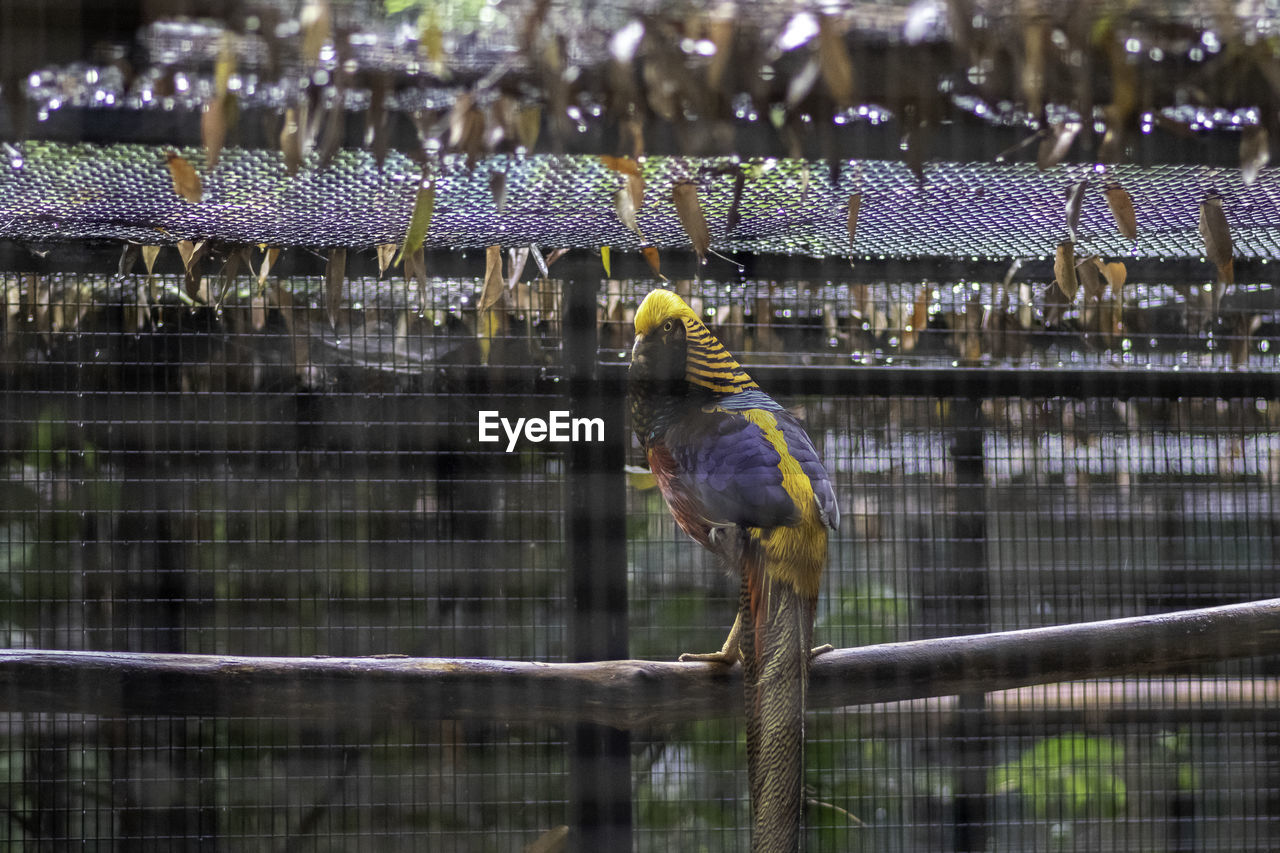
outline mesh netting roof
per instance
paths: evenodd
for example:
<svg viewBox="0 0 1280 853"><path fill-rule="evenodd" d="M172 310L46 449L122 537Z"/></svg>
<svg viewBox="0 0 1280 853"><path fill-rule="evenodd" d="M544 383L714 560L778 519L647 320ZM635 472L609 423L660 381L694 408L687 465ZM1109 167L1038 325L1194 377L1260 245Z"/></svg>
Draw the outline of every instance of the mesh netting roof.
<svg viewBox="0 0 1280 853"><path fill-rule="evenodd" d="M694 180L715 248L722 251L838 258L850 254L846 214L851 193L862 192L854 256L872 258L943 257L985 259L1052 256L1056 242L1066 239L1065 193L1077 180L1089 180L1081 217L1078 250L1114 257L1193 258L1204 254L1197 227L1200 201L1212 193L1221 194L1238 257L1280 258L1280 173L1266 169L1252 186L1245 186L1238 170L1191 165L1117 166L1062 165L1042 173L1031 164L929 163L922 187L906 164L882 161L846 162L833 187L826 163L768 159L751 161L738 205L739 224L726 234L738 162L729 158L648 157L642 166L647 190L637 220L646 241L662 249L691 247L670 196L676 181ZM234 244L363 248L404 239L422 169L406 156L394 152L380 171L367 152L344 150L326 167L288 176L277 151L231 149L204 179L203 201L190 204L175 193L161 148L131 145L95 146L29 141L14 148L7 168L0 172L0 239L40 242L89 239L129 240L151 245L210 238ZM493 156L468 168L464 157L446 157L434 168L437 195L426 247L439 249L536 244L553 247L636 250L643 244L618 218L612 198L626 180L593 156ZM1140 237L1133 245L1118 234L1102 190L1117 181L1132 195ZM499 211L490 185L494 172L505 173L505 208ZM193 163L202 162L197 149L181 151Z"/></svg>

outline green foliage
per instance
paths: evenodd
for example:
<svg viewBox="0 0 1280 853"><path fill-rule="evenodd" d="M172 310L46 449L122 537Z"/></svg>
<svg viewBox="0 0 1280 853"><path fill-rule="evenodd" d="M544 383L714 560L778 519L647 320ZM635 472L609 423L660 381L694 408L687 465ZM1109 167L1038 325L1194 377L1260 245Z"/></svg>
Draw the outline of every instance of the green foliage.
<svg viewBox="0 0 1280 853"><path fill-rule="evenodd" d="M991 774L990 789L996 793L1019 793L1026 805L1037 818L1073 819L1089 815L1114 817L1125 811L1127 787L1116 771L1124 762L1124 748L1108 738L1089 737L1081 734L1070 734L1040 741L1013 761L997 767Z"/></svg>
<svg viewBox="0 0 1280 853"><path fill-rule="evenodd" d="M870 645L898 641L899 626L912 624L911 604L907 598L899 596L891 586L880 584L842 589L833 608L818 621L816 636L819 642L829 642L838 646Z"/></svg>

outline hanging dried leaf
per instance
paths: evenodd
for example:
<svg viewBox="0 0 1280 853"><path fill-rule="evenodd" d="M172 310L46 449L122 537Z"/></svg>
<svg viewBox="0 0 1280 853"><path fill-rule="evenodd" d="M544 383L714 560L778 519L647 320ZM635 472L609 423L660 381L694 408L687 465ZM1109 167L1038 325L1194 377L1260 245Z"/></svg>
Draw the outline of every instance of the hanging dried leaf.
<svg viewBox="0 0 1280 853"><path fill-rule="evenodd" d="M564 247L555 249L547 256L546 263L548 268L566 254L568 253L569 249Z"/></svg>
<svg viewBox="0 0 1280 853"><path fill-rule="evenodd" d="M1076 271L1074 253L1074 244L1070 241L1064 241L1058 244L1055 255L1054 270L1055 281L1068 302L1073 302L1079 287Z"/></svg>
<svg viewBox="0 0 1280 853"><path fill-rule="evenodd" d="M366 124L363 143L374 153L375 163L380 171L383 167L389 148L388 117L386 106L387 95L391 85L390 73L386 71L373 73L370 85L370 104L366 114Z"/></svg>
<svg viewBox="0 0 1280 853"><path fill-rule="evenodd" d="M342 301L345 279L346 248L335 248L330 251L326 269L326 309L328 318L332 327L336 328L338 314Z"/></svg>
<svg viewBox="0 0 1280 853"><path fill-rule="evenodd" d="M398 247L397 243L384 243L377 245L376 249L379 272L379 279L384 275L389 267L393 265L393 259L395 258Z"/></svg>
<svg viewBox="0 0 1280 853"><path fill-rule="evenodd" d="M682 225L693 246L698 258L699 264L705 263L705 257L710 245L710 232L697 197L697 187L692 181L681 181L673 186L672 198Z"/></svg>
<svg viewBox="0 0 1280 853"><path fill-rule="evenodd" d="M639 466L627 465L624 468L628 485L640 491L648 490L656 488L657 484L655 476L650 469Z"/></svg>
<svg viewBox="0 0 1280 853"><path fill-rule="evenodd" d="M476 157L482 154L485 130L485 116L477 105L475 97L470 93L464 93L455 102L449 118L448 148L465 153L469 167L473 165Z"/></svg>
<svg viewBox="0 0 1280 853"><path fill-rule="evenodd" d="M1112 184L1105 189L1107 202L1120 234L1130 241L1136 241L1138 233L1135 210L1130 195L1119 184Z"/></svg>
<svg viewBox="0 0 1280 853"><path fill-rule="evenodd" d="M539 270L540 277L545 279L549 277L549 272L547 263L540 250L535 243L528 246L530 254L533 258Z"/></svg>
<svg viewBox="0 0 1280 853"><path fill-rule="evenodd" d="M726 221L726 234L731 234L740 222L740 204L745 185L745 173L742 169L738 169L735 176L731 202Z"/></svg>
<svg viewBox="0 0 1280 853"><path fill-rule="evenodd" d="M1100 275L1100 260L1095 256L1078 263L1075 269L1078 285L1083 294L1086 301L1097 301L1103 296L1104 288Z"/></svg>
<svg viewBox="0 0 1280 853"><path fill-rule="evenodd" d="M265 288L266 279L271 269L280 255L282 250L276 246L265 250L259 267L257 279L260 290Z"/></svg>
<svg viewBox="0 0 1280 853"><path fill-rule="evenodd" d="M507 201L506 176L505 172L495 170L490 174L489 185L494 205L499 214L503 213Z"/></svg>
<svg viewBox="0 0 1280 853"><path fill-rule="evenodd" d="M166 154L166 160L172 179L175 192L180 196L190 202L197 203L202 200L203 192L201 180L195 169L183 158L170 149Z"/></svg>
<svg viewBox="0 0 1280 853"><path fill-rule="evenodd" d="M302 11L299 19L302 33L301 55L305 63L312 65L317 64L323 46L332 40L332 17L327 0L308 0Z"/></svg>
<svg viewBox="0 0 1280 853"><path fill-rule="evenodd" d="M493 351L492 345L495 338L500 338L506 335L508 326L507 319L507 312L495 309L490 309L479 312L477 335L481 357L481 363L486 365L490 364Z"/></svg>
<svg viewBox="0 0 1280 853"><path fill-rule="evenodd" d="M644 246L641 250L644 257L655 274L664 281L667 281L666 277L660 273L660 257L657 249L652 246Z"/></svg>
<svg viewBox="0 0 1280 853"><path fill-rule="evenodd" d="M628 147L626 142L630 141L631 156L637 160L644 155L645 148L644 141L644 126L639 116L630 116L619 123L619 146L625 151Z"/></svg>
<svg viewBox="0 0 1280 853"><path fill-rule="evenodd" d="M130 274L137 261L140 256L140 245L132 243L125 243L122 247L122 251L118 266L118 275L124 276Z"/></svg>
<svg viewBox="0 0 1280 853"><path fill-rule="evenodd" d="M509 289L514 288L521 278L530 255L530 247L527 246L511 249L509 253L509 270L507 280L507 286Z"/></svg>
<svg viewBox="0 0 1280 853"><path fill-rule="evenodd" d="M1021 87L1027 111L1034 116L1039 116L1042 111L1045 80L1046 57L1050 27L1048 21L1037 17L1026 21L1023 26L1023 59L1021 71Z"/></svg>
<svg viewBox="0 0 1280 853"><path fill-rule="evenodd" d="M844 27L838 17L826 15L819 15L818 50L818 62L823 82L837 107L842 110L854 107L855 95L854 66L844 41Z"/></svg>
<svg viewBox="0 0 1280 853"><path fill-rule="evenodd" d="M1234 282L1233 265L1233 245L1229 227L1223 210L1221 197L1213 196L1203 200L1200 206L1199 231L1204 242L1206 257L1217 266L1219 282L1225 284Z"/></svg>
<svg viewBox="0 0 1280 853"><path fill-rule="evenodd" d="M268 316L268 303L267 296L263 293L255 292L250 297L250 320L252 328L256 331L260 331L266 327Z"/></svg>
<svg viewBox="0 0 1280 853"><path fill-rule="evenodd" d="M1241 135L1240 148L1239 154L1243 181L1245 185L1250 185L1255 182L1261 170L1268 164L1270 157L1268 132L1264 126L1257 125L1245 128Z"/></svg>
<svg viewBox="0 0 1280 853"><path fill-rule="evenodd" d="M540 130L542 118L540 105L527 105L520 108L517 115L517 133L520 146L528 152L532 152L536 144Z"/></svg>
<svg viewBox="0 0 1280 853"><path fill-rule="evenodd" d="M708 89L712 92L719 92L732 57L733 36L735 23L731 14L724 14L725 9L722 7L707 18L706 25L706 36L716 48L707 66L707 79Z"/></svg>
<svg viewBox="0 0 1280 853"><path fill-rule="evenodd" d="M498 304L504 295L506 282L502 273L502 248L498 245L493 245L486 248L486 261L485 274L477 309L483 312Z"/></svg>
<svg viewBox="0 0 1280 853"><path fill-rule="evenodd" d="M640 170L639 165L636 160L629 157L623 156L601 155L600 158L603 164L611 170L626 175L640 175Z"/></svg>
<svg viewBox="0 0 1280 853"><path fill-rule="evenodd" d="M405 239L395 263L399 263L406 253L413 253L422 247L428 232L434 208L435 194L434 181L424 174L420 182Z"/></svg>
<svg viewBox="0 0 1280 853"><path fill-rule="evenodd" d="M184 265L184 269L190 270L203 254L205 241L195 242L185 240L177 242L176 246Z"/></svg>
<svg viewBox="0 0 1280 853"><path fill-rule="evenodd" d="M607 277L611 277L611 250L610 246L604 245L600 250L602 265Z"/></svg>
<svg viewBox="0 0 1280 853"><path fill-rule="evenodd" d="M296 175L302 163L304 153L299 112L293 108L288 108L285 113L285 117L279 140L282 153L284 157L287 175Z"/></svg>
<svg viewBox="0 0 1280 853"><path fill-rule="evenodd" d="M1125 264L1121 262L1114 262L1106 263L1096 257L1091 260L1105 279L1114 296L1119 297L1127 277L1127 269Z"/></svg>
<svg viewBox="0 0 1280 853"><path fill-rule="evenodd" d="M1078 224L1082 209L1083 198L1089 182L1081 180L1075 183L1067 190L1065 208L1067 231L1072 242L1078 240Z"/></svg>
<svg viewBox="0 0 1280 853"><path fill-rule="evenodd" d="M1050 124L1043 136L1037 151L1037 165L1039 169L1046 170L1060 163L1066 156L1083 125L1078 121L1063 121L1058 123Z"/></svg>
<svg viewBox="0 0 1280 853"><path fill-rule="evenodd" d="M160 251L161 247L157 246L141 246L141 256L149 276L153 273L154 265Z"/></svg>
<svg viewBox="0 0 1280 853"><path fill-rule="evenodd" d="M855 193L850 196L848 201L847 226L850 250L852 250L856 242L856 233L860 209L862 198L861 193Z"/></svg>
<svg viewBox="0 0 1280 853"><path fill-rule="evenodd" d="M636 219L636 211L631 194L625 186L614 192L614 204L615 212L622 224L634 233L642 240L644 239Z"/></svg>
<svg viewBox="0 0 1280 853"><path fill-rule="evenodd" d="M216 95L205 107L201 116L201 129L202 143L205 148L206 168L211 170L216 166L236 109L236 102L233 94Z"/></svg>
<svg viewBox="0 0 1280 853"><path fill-rule="evenodd" d="M425 252L420 246L417 250L403 255L405 279L413 277L421 290L425 291L427 284L426 279Z"/></svg>
<svg viewBox="0 0 1280 853"><path fill-rule="evenodd" d="M921 334L928 324L928 310L932 297L932 287L924 286L918 292L913 303L910 315L903 327L900 346L901 351L905 353L913 351Z"/></svg>

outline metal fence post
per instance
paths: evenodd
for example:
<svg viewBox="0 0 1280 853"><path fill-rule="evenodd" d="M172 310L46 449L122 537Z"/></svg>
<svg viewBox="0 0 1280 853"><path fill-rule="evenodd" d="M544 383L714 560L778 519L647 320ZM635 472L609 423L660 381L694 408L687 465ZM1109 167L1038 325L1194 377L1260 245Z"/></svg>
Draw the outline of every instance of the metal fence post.
<svg viewBox="0 0 1280 853"><path fill-rule="evenodd" d="M624 466L627 443L623 395L625 378L616 372L603 373L598 367L597 280L574 280L565 282L563 354L567 380L566 397L572 417L601 418L604 423L604 442L572 442L566 451L567 522L566 527L569 577L568 650L571 661L622 659L628 658L625 489ZM579 723L569 730L570 827L575 851L626 851L631 849L631 778L629 733L602 726Z"/></svg>

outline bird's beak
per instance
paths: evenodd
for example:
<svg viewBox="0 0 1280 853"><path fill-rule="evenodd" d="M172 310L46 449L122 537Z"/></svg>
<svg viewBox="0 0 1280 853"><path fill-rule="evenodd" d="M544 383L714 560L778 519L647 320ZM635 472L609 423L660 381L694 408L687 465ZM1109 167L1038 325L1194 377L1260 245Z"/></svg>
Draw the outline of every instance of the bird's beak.
<svg viewBox="0 0 1280 853"><path fill-rule="evenodd" d="M641 351L641 346L645 339L644 334L637 334L633 343L632 356L632 363L643 362L643 354Z"/></svg>

